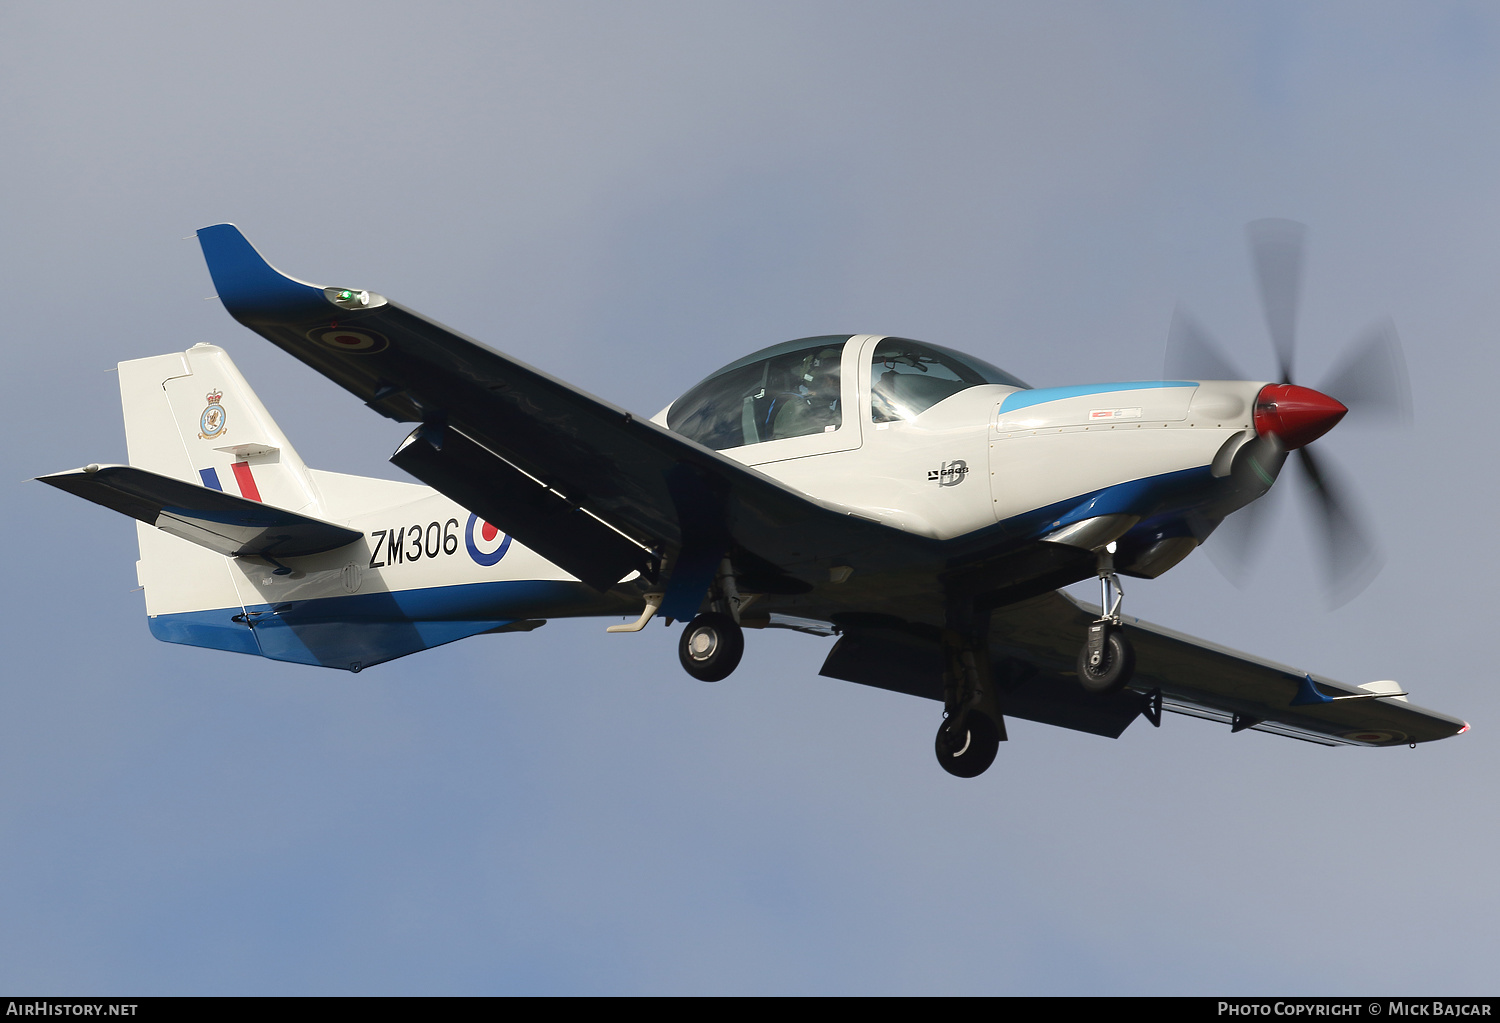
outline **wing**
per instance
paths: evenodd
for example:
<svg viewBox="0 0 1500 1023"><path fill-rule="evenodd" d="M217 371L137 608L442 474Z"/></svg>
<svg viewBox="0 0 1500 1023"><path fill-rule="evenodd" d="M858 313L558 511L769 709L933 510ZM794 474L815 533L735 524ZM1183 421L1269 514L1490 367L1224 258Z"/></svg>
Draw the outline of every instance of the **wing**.
<svg viewBox="0 0 1500 1023"><path fill-rule="evenodd" d="M757 471L558 380L373 293L306 284L271 268L234 226L222 223L197 233L219 295L230 315L392 419L422 423L391 460L595 588L606 590L634 570L654 579L658 567L665 579L662 615L683 619L695 614L726 553L732 557L742 590L771 594L804 594L829 583L833 568L888 588L894 576L931 579L938 570L980 548L918 537L859 516L856 512L790 489ZM1045 572L1054 553L1033 556Z"/></svg>
<svg viewBox="0 0 1500 1023"><path fill-rule="evenodd" d="M1391 746L1447 738L1468 728L1464 721L1411 705L1388 683L1354 687L1131 618L1124 627L1136 650L1136 669L1128 690L1103 698L1084 693L1076 683L1075 663L1081 635L1098 613L1058 591L1003 608L992 616L990 655L1001 707L1005 714L1115 738L1138 717L1162 709L1229 724L1234 731L1254 729L1331 745ZM847 629L822 669L825 675L942 700L941 660L936 641L891 628Z"/></svg>

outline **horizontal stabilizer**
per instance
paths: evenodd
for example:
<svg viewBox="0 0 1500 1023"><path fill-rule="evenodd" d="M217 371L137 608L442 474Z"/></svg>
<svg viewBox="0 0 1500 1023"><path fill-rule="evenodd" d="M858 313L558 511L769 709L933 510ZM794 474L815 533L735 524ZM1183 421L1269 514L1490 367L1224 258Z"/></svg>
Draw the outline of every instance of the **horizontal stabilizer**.
<svg viewBox="0 0 1500 1023"><path fill-rule="evenodd" d="M39 477L40 481L127 515L223 555L286 558L316 554L341 547L361 539L363 533L269 505L130 466L96 466Z"/></svg>

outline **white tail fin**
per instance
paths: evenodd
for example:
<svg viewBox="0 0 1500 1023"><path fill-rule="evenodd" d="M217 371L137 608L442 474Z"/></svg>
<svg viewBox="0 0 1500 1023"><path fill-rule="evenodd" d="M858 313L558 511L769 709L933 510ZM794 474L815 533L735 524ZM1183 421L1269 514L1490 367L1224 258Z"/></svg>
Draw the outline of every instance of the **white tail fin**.
<svg viewBox="0 0 1500 1023"><path fill-rule="evenodd" d="M137 467L309 515L320 514L317 494L304 464L223 349L201 343L185 352L120 363L119 374L130 463Z"/></svg>
<svg viewBox="0 0 1500 1023"><path fill-rule="evenodd" d="M216 346L201 344L183 352L120 363L119 377L130 464L153 472L312 515L320 511L306 467L225 352ZM257 652L248 628L231 622L228 613L210 616L222 637L211 641L162 634L157 626L186 613L243 606L229 561L219 554L187 543L140 522L138 580L145 590L148 615L159 638Z"/></svg>

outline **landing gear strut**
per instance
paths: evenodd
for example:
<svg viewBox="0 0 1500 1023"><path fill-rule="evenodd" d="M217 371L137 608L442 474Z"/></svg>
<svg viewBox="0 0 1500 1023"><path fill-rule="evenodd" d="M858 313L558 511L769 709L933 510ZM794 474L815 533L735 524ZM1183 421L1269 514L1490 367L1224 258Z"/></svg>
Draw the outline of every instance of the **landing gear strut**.
<svg viewBox="0 0 1500 1023"><path fill-rule="evenodd" d="M1090 624L1087 639L1078 656L1077 677L1082 688L1089 693L1104 695L1116 692L1125 687L1133 675L1135 660L1133 648L1123 633L1120 610L1123 600L1123 588L1114 570L1113 555L1116 545L1112 542L1098 552L1098 572L1101 588L1101 617Z"/></svg>
<svg viewBox="0 0 1500 1023"><path fill-rule="evenodd" d="M739 664L744 651L744 635L738 620L740 608L750 601L740 595L730 559L724 558L721 563L718 576L710 593L710 610L696 616L683 630L678 649L681 664L691 676L701 681L716 682L729 676Z"/></svg>
<svg viewBox="0 0 1500 1023"><path fill-rule="evenodd" d="M989 768L995 759L1000 742L1006 738L1003 720L996 707L988 669L988 613L977 613L971 601L953 600L948 611L948 626L942 640L944 667L945 712L934 742L935 755L941 767L951 775L964 778L976 777Z"/></svg>

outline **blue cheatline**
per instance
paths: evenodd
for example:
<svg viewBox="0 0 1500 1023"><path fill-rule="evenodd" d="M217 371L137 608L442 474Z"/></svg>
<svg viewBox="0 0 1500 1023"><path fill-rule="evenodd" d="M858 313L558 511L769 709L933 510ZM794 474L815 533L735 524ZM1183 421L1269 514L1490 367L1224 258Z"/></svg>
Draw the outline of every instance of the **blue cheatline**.
<svg viewBox="0 0 1500 1023"><path fill-rule="evenodd" d="M491 630L523 618L609 612L608 599L579 582L534 580L481 583L363 594L158 615L147 619L153 636L162 641L265 656L272 659L337 668L361 668Z"/></svg>
<svg viewBox="0 0 1500 1023"><path fill-rule="evenodd" d="M1208 466L1199 466L1129 481L1061 501L1010 517L996 524L1003 534L1030 539L1045 535L1067 525L1097 516L1111 514L1130 514L1145 518L1164 512L1180 510L1185 514L1197 502L1211 498L1215 481Z"/></svg>

